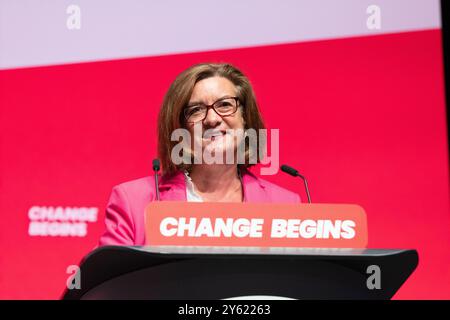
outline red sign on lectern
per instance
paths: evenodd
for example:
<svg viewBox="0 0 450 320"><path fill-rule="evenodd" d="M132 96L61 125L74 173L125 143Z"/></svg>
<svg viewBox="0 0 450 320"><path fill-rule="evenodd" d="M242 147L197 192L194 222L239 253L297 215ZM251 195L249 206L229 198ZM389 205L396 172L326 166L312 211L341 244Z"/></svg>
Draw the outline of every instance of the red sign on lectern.
<svg viewBox="0 0 450 320"><path fill-rule="evenodd" d="M237 246L278 247L365 248L367 244L367 224L365 210L358 205L348 204L286 204L264 203L250 203L174 202L153 202L148 205L145 212L146 244L154 246Z"/></svg>

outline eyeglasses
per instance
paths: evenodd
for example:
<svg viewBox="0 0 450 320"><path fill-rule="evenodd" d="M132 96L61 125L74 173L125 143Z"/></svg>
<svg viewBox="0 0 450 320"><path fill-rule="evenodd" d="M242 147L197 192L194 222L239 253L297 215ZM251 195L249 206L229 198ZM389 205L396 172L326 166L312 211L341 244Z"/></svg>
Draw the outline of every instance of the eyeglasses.
<svg viewBox="0 0 450 320"><path fill-rule="evenodd" d="M236 112L239 104L239 97L225 97L218 100L211 105L199 104L194 105L186 107L183 111L184 112L184 116L187 122L192 123L203 121L206 117L209 110L212 108L216 113L222 117L230 116Z"/></svg>

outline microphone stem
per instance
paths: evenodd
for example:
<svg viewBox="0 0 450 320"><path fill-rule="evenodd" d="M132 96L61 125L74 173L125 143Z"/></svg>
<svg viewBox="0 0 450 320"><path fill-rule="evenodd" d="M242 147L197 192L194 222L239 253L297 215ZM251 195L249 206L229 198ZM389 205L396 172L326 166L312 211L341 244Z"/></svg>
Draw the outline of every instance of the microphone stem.
<svg viewBox="0 0 450 320"><path fill-rule="evenodd" d="M302 179L304 183L307 196L308 200L308 203L311 203L311 200L308 186L306 178L302 175L298 173L296 174Z"/></svg>
<svg viewBox="0 0 450 320"><path fill-rule="evenodd" d="M155 181L156 197L157 201L160 201L159 188L158 177L158 173L159 172L155 171Z"/></svg>

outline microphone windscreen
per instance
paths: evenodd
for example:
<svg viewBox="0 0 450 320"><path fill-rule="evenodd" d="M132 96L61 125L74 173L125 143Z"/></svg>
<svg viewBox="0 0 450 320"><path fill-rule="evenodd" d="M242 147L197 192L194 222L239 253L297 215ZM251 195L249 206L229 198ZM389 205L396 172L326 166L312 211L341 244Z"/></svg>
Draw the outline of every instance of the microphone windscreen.
<svg viewBox="0 0 450 320"><path fill-rule="evenodd" d="M298 176L298 171L291 167L287 165L283 165L280 167L283 172L290 174L290 175L295 177Z"/></svg>
<svg viewBox="0 0 450 320"><path fill-rule="evenodd" d="M160 163L159 159L154 159L153 162L153 170L155 171L159 171L160 169Z"/></svg>

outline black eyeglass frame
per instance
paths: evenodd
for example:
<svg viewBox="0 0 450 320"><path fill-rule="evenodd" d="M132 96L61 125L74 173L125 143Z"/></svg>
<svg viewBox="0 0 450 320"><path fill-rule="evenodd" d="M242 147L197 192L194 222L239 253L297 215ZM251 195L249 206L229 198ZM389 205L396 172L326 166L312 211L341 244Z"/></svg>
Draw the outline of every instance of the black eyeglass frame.
<svg viewBox="0 0 450 320"><path fill-rule="evenodd" d="M203 121L207 116L209 109L213 109L220 117L227 117L232 115L236 113L240 105L240 100L238 97L234 96L227 96L216 100L213 104L207 105L202 103L185 107L183 111L184 118L187 123L195 123ZM223 115L218 112L215 108L214 105L221 101L222 101L227 99L233 99L236 101L236 105L235 110L231 113ZM189 121L187 112L190 108L200 106L201 106L206 107L206 111L204 116L202 119L195 121Z"/></svg>

